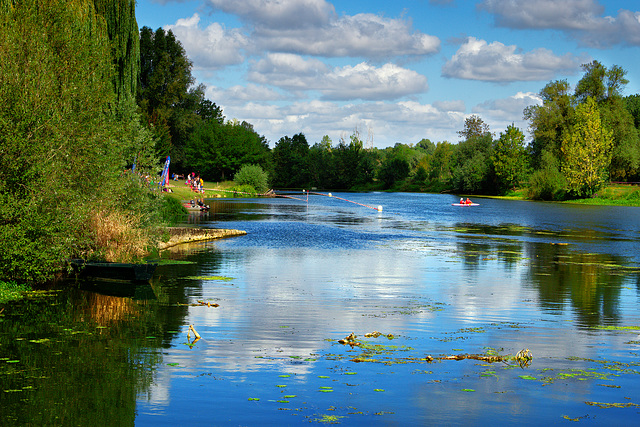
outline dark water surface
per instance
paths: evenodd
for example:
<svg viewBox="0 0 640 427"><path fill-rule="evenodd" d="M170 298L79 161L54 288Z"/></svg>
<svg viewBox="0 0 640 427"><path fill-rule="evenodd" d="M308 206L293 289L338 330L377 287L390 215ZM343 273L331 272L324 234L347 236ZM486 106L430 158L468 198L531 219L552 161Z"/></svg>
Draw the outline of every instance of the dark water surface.
<svg viewBox="0 0 640 427"><path fill-rule="evenodd" d="M570 419L593 425L636 424L640 417L640 208L578 206L481 199L478 207L454 207L455 196L419 194L337 194L365 206L318 195L306 200L278 199L212 201L211 213L190 215L189 223L205 227L243 229L247 236L179 247L162 255L169 263L160 266L149 287L113 289L87 284L33 302L5 308L0 324L0 425L293 425L303 423L338 423L348 425L517 424L566 423ZM490 363L479 359L445 360L440 358L457 355L505 356L505 361ZM530 365L521 368L512 357L525 348L534 355ZM360 346L338 343L353 332ZM190 325L201 335L200 341L186 335ZM375 330L383 336L364 337Z"/></svg>

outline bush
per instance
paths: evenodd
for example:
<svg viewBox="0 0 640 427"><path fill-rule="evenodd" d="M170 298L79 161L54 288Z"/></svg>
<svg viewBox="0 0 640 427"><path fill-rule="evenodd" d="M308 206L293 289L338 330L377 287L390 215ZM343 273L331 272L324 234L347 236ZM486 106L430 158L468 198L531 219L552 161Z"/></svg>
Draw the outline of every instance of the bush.
<svg viewBox="0 0 640 427"><path fill-rule="evenodd" d="M228 193L229 197L238 198L247 198L254 197L258 193L254 187L250 185L244 184L246 185L238 185L230 188L229 190L234 192L232 193Z"/></svg>
<svg viewBox="0 0 640 427"><path fill-rule="evenodd" d="M169 196L165 196L162 203L161 207L160 212L163 222L170 226L174 226L184 218L188 213L187 209L183 206L179 200L173 197Z"/></svg>
<svg viewBox="0 0 640 427"><path fill-rule="evenodd" d="M558 170L552 169L545 169L543 170L539 170L533 173L529 181L528 193L528 197L534 200L553 200L555 201L564 199L566 194L564 189L566 185L566 181L563 175Z"/></svg>
<svg viewBox="0 0 640 427"><path fill-rule="evenodd" d="M251 186L254 192L264 193L269 189L268 182L268 174L258 165L253 165L247 164L242 166L240 170L234 175L234 182L240 187ZM249 191L236 189L238 191L243 191L247 192Z"/></svg>
<svg viewBox="0 0 640 427"><path fill-rule="evenodd" d="M566 196L566 179L559 169L559 160L551 153L545 150L541 156L541 168L532 174L529 181L528 193L528 197L534 200L563 200Z"/></svg>

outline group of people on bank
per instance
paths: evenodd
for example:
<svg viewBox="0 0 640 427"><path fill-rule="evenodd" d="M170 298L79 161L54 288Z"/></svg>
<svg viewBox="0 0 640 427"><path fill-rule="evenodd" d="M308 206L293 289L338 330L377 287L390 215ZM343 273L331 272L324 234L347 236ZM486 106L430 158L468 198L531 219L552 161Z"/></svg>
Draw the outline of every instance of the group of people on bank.
<svg viewBox="0 0 640 427"><path fill-rule="evenodd" d="M203 195L205 191L204 187L204 183L203 179L198 176L196 176L193 172L186 176L188 177L187 178L184 184L190 186L191 190L197 193L202 193Z"/></svg>

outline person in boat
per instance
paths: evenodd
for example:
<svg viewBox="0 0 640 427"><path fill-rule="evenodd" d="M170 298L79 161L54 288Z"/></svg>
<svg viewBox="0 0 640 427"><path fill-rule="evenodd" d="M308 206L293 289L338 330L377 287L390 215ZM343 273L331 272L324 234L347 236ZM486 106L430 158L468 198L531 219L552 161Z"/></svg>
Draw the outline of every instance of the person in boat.
<svg viewBox="0 0 640 427"><path fill-rule="evenodd" d="M464 204L464 200L465 199L461 198L459 204L462 204L460 205Z"/></svg>
<svg viewBox="0 0 640 427"><path fill-rule="evenodd" d="M472 204L471 200L468 198L467 198L465 202L468 206L469 205Z"/></svg>

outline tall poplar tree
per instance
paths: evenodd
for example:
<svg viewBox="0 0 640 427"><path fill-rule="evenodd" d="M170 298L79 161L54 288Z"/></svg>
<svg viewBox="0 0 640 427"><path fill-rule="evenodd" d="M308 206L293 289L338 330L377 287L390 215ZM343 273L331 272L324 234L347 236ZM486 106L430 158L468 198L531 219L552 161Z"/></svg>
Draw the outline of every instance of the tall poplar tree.
<svg viewBox="0 0 640 427"><path fill-rule="evenodd" d="M609 166L611 161L613 142L612 132L602 125L596 102L593 97L588 97L585 102L576 107L573 127L571 132L565 135L561 148L563 155L562 171L567 181L567 188L570 194L576 197L589 197L604 184L606 180Z"/></svg>

